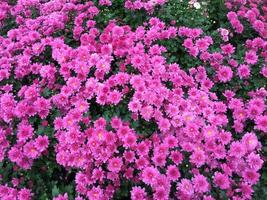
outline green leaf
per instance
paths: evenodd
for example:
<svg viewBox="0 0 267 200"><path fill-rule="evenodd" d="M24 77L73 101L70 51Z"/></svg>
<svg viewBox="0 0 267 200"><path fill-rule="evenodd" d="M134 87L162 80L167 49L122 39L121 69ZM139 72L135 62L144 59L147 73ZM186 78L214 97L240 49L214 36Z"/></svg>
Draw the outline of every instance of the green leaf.
<svg viewBox="0 0 267 200"><path fill-rule="evenodd" d="M60 192L57 186L55 184L52 189L52 196L54 197L60 194Z"/></svg>

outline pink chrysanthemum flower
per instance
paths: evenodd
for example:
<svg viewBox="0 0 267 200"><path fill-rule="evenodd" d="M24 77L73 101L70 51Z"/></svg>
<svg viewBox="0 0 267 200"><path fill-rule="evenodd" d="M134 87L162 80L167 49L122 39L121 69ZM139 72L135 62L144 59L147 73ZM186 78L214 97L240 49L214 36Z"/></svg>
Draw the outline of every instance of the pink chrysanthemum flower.
<svg viewBox="0 0 267 200"><path fill-rule="evenodd" d="M194 192L194 188L191 181L187 179L182 179L180 183L177 184L177 189L180 193L181 192L182 195L187 195L185 196L189 197L193 196Z"/></svg>
<svg viewBox="0 0 267 200"><path fill-rule="evenodd" d="M256 154L253 152L249 154L247 158L247 161L251 169L256 170L254 171L259 171L257 170L261 169L262 166L264 162L261 158L259 154Z"/></svg>
<svg viewBox="0 0 267 200"><path fill-rule="evenodd" d="M38 136L35 141L35 144L34 144L36 148L39 152L43 152L46 148L47 150L48 144L49 146L49 141L47 136Z"/></svg>
<svg viewBox="0 0 267 200"><path fill-rule="evenodd" d="M116 91L111 91L113 92L110 92L107 98L108 101L112 104L116 105L121 101L122 95L120 92Z"/></svg>
<svg viewBox="0 0 267 200"><path fill-rule="evenodd" d="M262 75L266 78L267 78L267 66L263 66L265 67L262 67L261 72Z"/></svg>
<svg viewBox="0 0 267 200"><path fill-rule="evenodd" d="M79 79L74 77L72 77L68 79L67 84L71 89L75 91L79 89L81 85L81 83Z"/></svg>
<svg viewBox="0 0 267 200"><path fill-rule="evenodd" d="M132 188L131 193L131 198L132 200L136 200L145 199L147 194L146 193L144 189L138 186L136 186Z"/></svg>
<svg viewBox="0 0 267 200"><path fill-rule="evenodd" d="M168 131L169 130L171 125L168 119L166 119L162 118L161 120L160 118L159 125L159 129L164 132Z"/></svg>
<svg viewBox="0 0 267 200"><path fill-rule="evenodd" d="M123 164L122 159L117 157L118 158L111 158L108 162L108 170L112 172L118 172L120 171Z"/></svg>
<svg viewBox="0 0 267 200"><path fill-rule="evenodd" d="M172 152L170 157L173 162L178 165L179 164L182 162L183 158L182 152L181 154L179 151L174 151Z"/></svg>
<svg viewBox="0 0 267 200"><path fill-rule="evenodd" d="M153 193L153 197L154 199L163 200L167 200L169 199L169 195L167 190L165 189L167 188L161 187L157 187L155 190L154 195Z"/></svg>
<svg viewBox="0 0 267 200"><path fill-rule="evenodd" d="M221 48L224 54L226 55L230 55L234 53L235 49L236 48L231 45L232 44L227 44L222 46L221 47Z"/></svg>
<svg viewBox="0 0 267 200"><path fill-rule="evenodd" d="M223 174L219 172L215 172L215 174L213 180L216 185L222 189L228 189L230 186L230 182L228 176Z"/></svg>
<svg viewBox="0 0 267 200"><path fill-rule="evenodd" d="M26 141L26 140L31 138L33 135L33 129L31 125L27 124L20 124L18 128L18 131L17 136L19 141Z"/></svg>
<svg viewBox="0 0 267 200"><path fill-rule="evenodd" d="M256 117L255 121L256 125L256 127L257 129L262 131L266 133L267 131L267 115L263 115Z"/></svg>
<svg viewBox="0 0 267 200"><path fill-rule="evenodd" d="M104 196L103 191L99 186L98 187L94 187L87 192L86 196L90 199L95 200L99 200L103 199Z"/></svg>
<svg viewBox="0 0 267 200"><path fill-rule="evenodd" d="M254 184L257 182L258 182L260 175L260 174L253 170L249 169L245 170L242 174L242 176L247 183Z"/></svg>
<svg viewBox="0 0 267 200"><path fill-rule="evenodd" d="M256 64L258 60L258 57L255 51L251 50L247 52L246 53L245 58L245 62L249 64Z"/></svg>
<svg viewBox="0 0 267 200"><path fill-rule="evenodd" d="M153 183L155 179L159 174L158 170L156 168L152 167L147 167L143 170L142 175L142 179L144 183L149 184L153 184Z"/></svg>
<svg viewBox="0 0 267 200"><path fill-rule="evenodd" d="M238 74L240 78L248 78L250 74L250 69L248 65L243 65L245 64L241 65L238 67Z"/></svg>
<svg viewBox="0 0 267 200"><path fill-rule="evenodd" d="M34 142L29 142L25 144L23 149L24 155L25 155L30 158L35 159L40 155L40 153L36 148L34 144Z"/></svg>
<svg viewBox="0 0 267 200"><path fill-rule="evenodd" d="M179 177L180 179L180 173L177 167L178 166L173 165L169 165L171 166L168 166L167 170L167 174L166 172L168 178L173 181L176 181Z"/></svg>
<svg viewBox="0 0 267 200"><path fill-rule="evenodd" d="M141 106L140 102L135 100L134 100L130 102L128 106L130 111L134 112L138 112L139 109L140 111Z"/></svg>
<svg viewBox="0 0 267 200"><path fill-rule="evenodd" d="M242 138L242 140L241 141L245 148L249 151L253 151L259 144L259 142L257 136L253 133L246 133Z"/></svg>
<svg viewBox="0 0 267 200"><path fill-rule="evenodd" d="M226 82L230 81L233 75L232 69L231 68L226 66L223 66L219 68L218 75L218 79L222 82Z"/></svg>
<svg viewBox="0 0 267 200"><path fill-rule="evenodd" d="M202 166L205 162L206 158L204 151L200 150L195 150L197 151L194 151L190 157L190 162L191 162L197 166L198 167Z"/></svg>
<svg viewBox="0 0 267 200"><path fill-rule="evenodd" d="M246 151L246 150L243 144L239 142L232 142L232 144L230 146L229 155L233 156L234 157L240 158L245 155Z"/></svg>
<svg viewBox="0 0 267 200"><path fill-rule="evenodd" d="M18 200L30 200L32 195L30 190L28 189L22 188L24 189L21 189L18 193Z"/></svg>
<svg viewBox="0 0 267 200"><path fill-rule="evenodd" d="M209 184L207 180L207 178L202 175L198 174L200 175L195 175L192 182L193 182L194 188L195 191L200 193L204 193L208 191L209 189Z"/></svg>

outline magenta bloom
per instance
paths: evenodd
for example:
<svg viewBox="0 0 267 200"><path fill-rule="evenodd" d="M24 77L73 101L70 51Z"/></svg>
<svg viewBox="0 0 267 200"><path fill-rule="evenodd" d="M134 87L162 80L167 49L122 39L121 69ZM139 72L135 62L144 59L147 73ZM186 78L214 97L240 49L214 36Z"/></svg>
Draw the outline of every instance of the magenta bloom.
<svg viewBox="0 0 267 200"><path fill-rule="evenodd" d="M130 111L134 112L138 112L136 111L140 110L141 106L139 102L140 101L131 101L128 106Z"/></svg>
<svg viewBox="0 0 267 200"><path fill-rule="evenodd" d="M262 131L266 133L267 131L267 115L264 115L256 117L255 123L256 121L256 127L257 129Z"/></svg>
<svg viewBox="0 0 267 200"><path fill-rule="evenodd" d="M233 156L234 157L240 158L245 155L246 151L245 147L242 143L238 142L233 142L230 146L229 155Z"/></svg>
<svg viewBox="0 0 267 200"><path fill-rule="evenodd" d="M222 82L226 82L230 81L233 75L232 69L231 68L226 66L223 66L219 68L218 75L218 79Z"/></svg>
<svg viewBox="0 0 267 200"><path fill-rule="evenodd" d="M169 199L169 195L167 190L165 189L167 188L161 187L157 187L155 193L153 195L154 199L163 200L167 200Z"/></svg>
<svg viewBox="0 0 267 200"><path fill-rule="evenodd" d="M259 173L256 172L256 171L248 169L249 170L244 171L242 175L242 176L247 183L254 184L257 182L258 182L260 176Z"/></svg>
<svg viewBox="0 0 267 200"><path fill-rule="evenodd" d="M178 166L173 165L169 165L171 166L168 166L167 171L167 176L170 180L175 181L179 178L180 178L180 173L177 167Z"/></svg>
<svg viewBox="0 0 267 200"><path fill-rule="evenodd" d="M240 65L238 69L238 74L240 78L248 78L250 74L250 69L248 65Z"/></svg>
<svg viewBox="0 0 267 200"><path fill-rule="evenodd" d="M48 137L46 136L38 136L35 141L35 146L36 148L39 152L43 152L46 148L47 149L49 142Z"/></svg>
<svg viewBox="0 0 267 200"><path fill-rule="evenodd" d="M251 169L256 170L254 171L258 171L262 166L264 162L261 158L259 154L255 154L254 152L252 153L250 153L247 158L247 161Z"/></svg>
<svg viewBox="0 0 267 200"><path fill-rule="evenodd" d="M144 183L149 184L153 184L153 183L155 179L159 173L157 169L153 167L147 167L143 170L142 175L142 179Z"/></svg>
<svg viewBox="0 0 267 200"><path fill-rule="evenodd" d="M25 144L23 149L24 155L25 155L30 158L34 159L38 157L40 154L38 150L36 148L34 144L34 142L29 142Z"/></svg>
<svg viewBox="0 0 267 200"><path fill-rule="evenodd" d="M194 187L195 191L200 193L204 193L208 191L209 189L209 184L207 180L207 178L202 175L199 174L199 175L194 176L193 181L192 180Z"/></svg>
<svg viewBox="0 0 267 200"><path fill-rule="evenodd" d="M120 171L123 164L122 159L117 157L118 158L113 158L109 159L108 164L108 170L112 172L118 172Z"/></svg>
<svg viewBox="0 0 267 200"><path fill-rule="evenodd" d="M86 195L87 195L88 198L94 200L99 200L103 199L103 190L99 187L93 187L92 189L88 191Z"/></svg>
<svg viewBox="0 0 267 200"><path fill-rule="evenodd" d="M124 33L124 29L122 27L116 26L112 29L112 34L116 37L121 37Z"/></svg>
<svg viewBox="0 0 267 200"><path fill-rule="evenodd" d="M24 188L20 190L18 194L18 200L31 200L31 195L32 197L31 191L28 189Z"/></svg>
<svg viewBox="0 0 267 200"><path fill-rule="evenodd" d="M258 57L255 51L251 50L247 52L246 53L245 58L245 62L249 64L253 64L252 65L257 63L258 59Z"/></svg>
<svg viewBox="0 0 267 200"><path fill-rule="evenodd" d="M21 124L18 129L18 131L17 136L20 141L26 141L26 140L31 138L33 134L33 129L31 125L25 124Z"/></svg>
<svg viewBox="0 0 267 200"><path fill-rule="evenodd" d="M160 118L159 125L159 129L164 132L169 130L170 126L170 123L168 119L166 119L162 118L161 120Z"/></svg>
<svg viewBox="0 0 267 200"><path fill-rule="evenodd" d="M120 101L122 97L122 94L120 92L116 91L113 91L109 93L109 95L107 99L111 104L117 105Z"/></svg>
<svg viewBox="0 0 267 200"><path fill-rule="evenodd" d="M235 47L234 47L230 44L225 45L221 46L221 48L224 54L229 55L234 53L235 49Z"/></svg>
<svg viewBox="0 0 267 200"><path fill-rule="evenodd" d="M79 79L77 78L71 77L73 78L69 78L67 82L67 85L73 90L78 90L79 89L81 84Z"/></svg>
<svg viewBox="0 0 267 200"><path fill-rule="evenodd" d="M204 151L200 150L196 150L198 151L194 151L190 157L190 161L196 165L198 167L202 166L205 162L206 158Z"/></svg>
<svg viewBox="0 0 267 200"><path fill-rule="evenodd" d="M222 189L228 189L230 186L230 182L228 176L223 174L219 172L215 172L215 174L213 180L216 185Z"/></svg>
<svg viewBox="0 0 267 200"><path fill-rule="evenodd" d="M247 133L242 137L242 141L241 141L245 148L249 151L253 151L259 144L259 142L257 136L253 133Z"/></svg>
<svg viewBox="0 0 267 200"><path fill-rule="evenodd" d="M179 151L173 151L171 154L171 158L174 163L178 165L179 164L182 162L183 158L182 152L181 154Z"/></svg>
<svg viewBox="0 0 267 200"><path fill-rule="evenodd" d="M262 75L266 78L267 78L267 66L263 66L265 67L262 67L261 72Z"/></svg>
<svg viewBox="0 0 267 200"><path fill-rule="evenodd" d="M182 194L189 197L193 195L194 193L194 188L190 180L186 179L182 179L180 183L177 184L177 190Z"/></svg>
<svg viewBox="0 0 267 200"><path fill-rule="evenodd" d="M132 188L131 193L131 198L132 200L136 200L145 199L147 194L146 193L144 189L138 186L136 186Z"/></svg>

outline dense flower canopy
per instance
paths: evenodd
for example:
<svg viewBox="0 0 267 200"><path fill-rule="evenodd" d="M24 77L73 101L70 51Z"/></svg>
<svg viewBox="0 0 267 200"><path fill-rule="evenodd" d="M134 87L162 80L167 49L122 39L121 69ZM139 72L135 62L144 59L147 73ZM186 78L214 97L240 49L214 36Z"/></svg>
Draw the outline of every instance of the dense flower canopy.
<svg viewBox="0 0 267 200"><path fill-rule="evenodd" d="M115 0L84 1L80 0L19 0L15 1L1 0L0 5L0 25L2 29L0 40L0 157L1 164L0 177L0 199L7 200L50 199L61 200L74 199L79 200L86 199L95 200L116 199L125 186L126 196L134 200L149 199L182 199L201 199L208 200L226 198L237 200L252 199L255 185L259 182L264 161L263 152L267 128L266 98L267 58L267 7L262 0L233 1L229 0L224 1L227 10L224 16L229 26L218 27L212 35L201 27L193 27L189 24L176 25L175 21L169 22L157 16L158 10L169 4L172 0L127 0L122 2L124 12L137 13L144 12L148 19L136 26L111 17L107 22L101 19L105 10L114 7ZM184 50L184 54L174 54L174 59L184 56L187 62L195 61L186 68L183 63L170 59L172 54L167 42L181 41L175 45ZM47 179L55 180L48 191L52 190L52 196L45 196L37 180L45 180L42 176L47 173ZM189 1L189 9L202 9L203 3L195 1ZM74 186L74 192L69 188L61 190L56 186L58 182ZM238 40L247 30L250 37L244 40Z"/></svg>

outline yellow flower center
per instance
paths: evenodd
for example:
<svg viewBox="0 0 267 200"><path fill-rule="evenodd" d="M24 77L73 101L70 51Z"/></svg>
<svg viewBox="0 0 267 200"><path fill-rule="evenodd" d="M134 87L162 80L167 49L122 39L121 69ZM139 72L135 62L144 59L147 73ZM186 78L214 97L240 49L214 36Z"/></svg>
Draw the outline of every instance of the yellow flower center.
<svg viewBox="0 0 267 200"><path fill-rule="evenodd" d="M189 121L193 118L191 116L187 116L186 119L186 121Z"/></svg>
<svg viewBox="0 0 267 200"><path fill-rule="evenodd" d="M210 137L213 133L212 132L212 131L208 130L210 131L207 132Z"/></svg>
<svg viewBox="0 0 267 200"><path fill-rule="evenodd" d="M247 142L250 144L254 143L254 140L251 139Z"/></svg>
<svg viewBox="0 0 267 200"><path fill-rule="evenodd" d="M96 197L99 195L97 193L93 193L93 196Z"/></svg>
<svg viewBox="0 0 267 200"><path fill-rule="evenodd" d="M101 141L103 137L103 136L102 132L100 132L98 133L98 137Z"/></svg>

